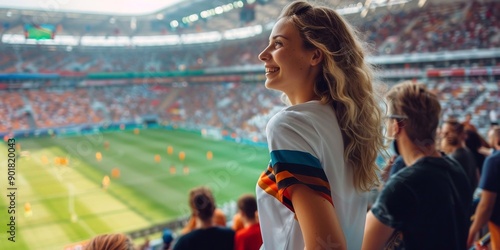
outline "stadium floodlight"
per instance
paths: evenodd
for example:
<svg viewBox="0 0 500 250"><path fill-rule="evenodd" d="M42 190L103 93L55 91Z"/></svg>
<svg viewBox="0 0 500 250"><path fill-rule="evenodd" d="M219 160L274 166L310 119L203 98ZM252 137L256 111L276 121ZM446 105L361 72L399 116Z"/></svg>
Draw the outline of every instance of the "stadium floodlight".
<svg viewBox="0 0 500 250"><path fill-rule="evenodd" d="M209 32L193 34L187 34L181 35L181 42L184 44L189 44L208 43L217 42L221 40L222 36L220 32L215 31L213 32Z"/></svg>
<svg viewBox="0 0 500 250"><path fill-rule="evenodd" d="M199 18L197 14L194 14L190 15L188 20L191 22L194 22L198 20Z"/></svg>
<svg viewBox="0 0 500 250"><path fill-rule="evenodd" d="M262 33L262 25L256 25L254 26L241 28L229 30L225 32L224 31L223 38L227 40L242 39L255 36Z"/></svg>
<svg viewBox="0 0 500 250"><path fill-rule="evenodd" d="M173 28L177 28L179 26L179 22L176 20L174 20L170 22L170 26Z"/></svg>
<svg viewBox="0 0 500 250"><path fill-rule="evenodd" d="M222 14L224 11L223 7L219 7L221 6L215 8L215 13L218 14Z"/></svg>
<svg viewBox="0 0 500 250"><path fill-rule="evenodd" d="M243 2L239 1L237 2L235 1L234 3L230 3L218 6L214 8L202 11L198 14L194 14L187 16L183 17L182 20L183 23L188 24L198 21L200 17L203 18L207 18L213 16L222 14L230 11L236 8L240 8L243 7Z"/></svg>
<svg viewBox="0 0 500 250"><path fill-rule="evenodd" d="M226 12L227 12L233 9L234 8L232 3L228 3L230 4L223 5L222 7L225 13Z"/></svg>
<svg viewBox="0 0 500 250"><path fill-rule="evenodd" d="M209 17L209 12L207 11L202 11L200 14L200 15L202 18L206 18Z"/></svg>
<svg viewBox="0 0 500 250"><path fill-rule="evenodd" d="M237 1L232 4L237 7L242 8L244 5L243 1Z"/></svg>

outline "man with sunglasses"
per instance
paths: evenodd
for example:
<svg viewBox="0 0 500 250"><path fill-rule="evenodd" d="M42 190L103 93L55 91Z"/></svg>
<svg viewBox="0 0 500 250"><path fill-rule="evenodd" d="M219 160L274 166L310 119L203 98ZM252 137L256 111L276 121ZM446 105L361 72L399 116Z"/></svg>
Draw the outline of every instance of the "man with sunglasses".
<svg viewBox="0 0 500 250"><path fill-rule="evenodd" d="M367 216L363 246L363 249L429 249L466 249L466 244L472 200L472 191L466 175L462 168L454 161L442 155L435 147L436 133L441 112L441 108L436 96L426 90L425 86L410 82L404 82L393 87L388 93L386 97L388 104L387 135L393 139L392 144L394 151L401 155L407 167L403 169L389 179Z"/></svg>

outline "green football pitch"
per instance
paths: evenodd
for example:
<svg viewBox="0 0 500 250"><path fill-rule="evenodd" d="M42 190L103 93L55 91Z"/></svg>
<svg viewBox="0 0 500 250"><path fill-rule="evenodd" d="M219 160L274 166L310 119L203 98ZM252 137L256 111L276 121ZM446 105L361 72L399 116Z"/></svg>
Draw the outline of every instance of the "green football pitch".
<svg viewBox="0 0 500 250"><path fill-rule="evenodd" d="M76 242L87 240L98 234L106 233L127 232L147 228L152 225L167 222L188 214L187 197L190 189L203 185L211 188L218 204L235 200L244 193L254 193L256 182L261 172L266 168L269 159L267 148L214 140L205 139L196 133L176 130L148 129L136 134L132 131L109 132L90 135L58 138L33 138L16 140L16 155L21 156L16 161L15 186L15 214L9 214L10 199L7 187L8 173L7 164L8 146L4 143L0 144L0 194L0 249L59 249ZM15 242L9 241L9 225L11 215L15 215ZM103 177L110 176L110 183L107 189L102 188ZM67 165L57 163L57 157L67 159ZM112 177L112 169L119 169L119 178ZM209 161L207 151L212 151L213 157ZM95 157L98 152L103 156L100 161ZM183 151L185 157L182 161L178 155ZM167 149L170 145L173 150L170 155ZM160 157L159 161L154 160L156 155ZM186 165L190 172L184 172Z"/></svg>

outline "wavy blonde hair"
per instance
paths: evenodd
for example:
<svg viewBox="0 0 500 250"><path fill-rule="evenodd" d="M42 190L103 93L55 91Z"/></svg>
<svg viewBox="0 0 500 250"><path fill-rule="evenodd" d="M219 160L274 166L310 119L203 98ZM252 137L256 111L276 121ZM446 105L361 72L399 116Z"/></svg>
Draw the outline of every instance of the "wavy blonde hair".
<svg viewBox="0 0 500 250"><path fill-rule="evenodd" d="M375 162L378 154L384 146L384 138L382 130L382 112L376 100L372 84L374 80L372 66L365 61L365 52L356 32L340 15L330 8L318 6L313 6L307 2L297 1L284 8L278 19L285 18L297 27L302 38L306 49L319 49L323 54L322 69L316 80L314 92L321 98L321 102L330 105L334 108L344 140L344 156L354 169L354 185L358 190L367 191L379 182L377 174L378 168Z"/></svg>

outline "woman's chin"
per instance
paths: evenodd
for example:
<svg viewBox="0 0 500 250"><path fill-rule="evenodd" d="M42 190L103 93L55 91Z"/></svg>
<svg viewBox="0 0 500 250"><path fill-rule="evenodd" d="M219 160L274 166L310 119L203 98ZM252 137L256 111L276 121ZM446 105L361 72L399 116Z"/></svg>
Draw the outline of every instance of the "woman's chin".
<svg viewBox="0 0 500 250"><path fill-rule="evenodd" d="M267 79L265 83L265 87L268 89L274 90L281 91L281 89L277 87L277 85L274 81Z"/></svg>

